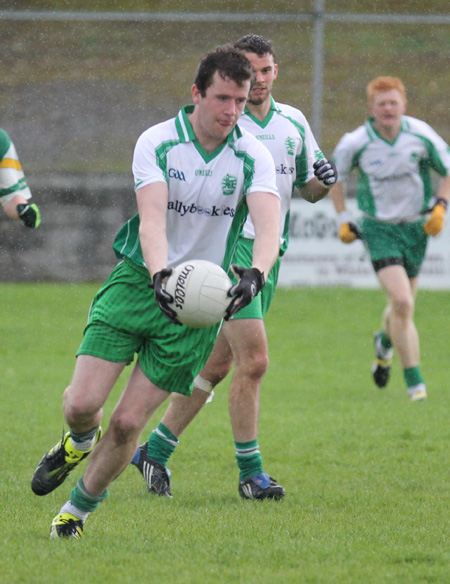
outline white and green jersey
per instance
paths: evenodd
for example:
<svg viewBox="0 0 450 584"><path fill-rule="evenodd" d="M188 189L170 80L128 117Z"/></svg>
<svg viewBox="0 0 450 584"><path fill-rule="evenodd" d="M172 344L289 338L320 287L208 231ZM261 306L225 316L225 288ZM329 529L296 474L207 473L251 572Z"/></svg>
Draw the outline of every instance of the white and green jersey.
<svg viewBox="0 0 450 584"><path fill-rule="evenodd" d="M4 204L18 195L20 195L27 199L31 198L31 192L27 185L17 153L13 143L10 139L6 131L0 128L0 203Z"/></svg>
<svg viewBox="0 0 450 584"><path fill-rule="evenodd" d="M365 215L386 221L413 220L418 218L426 209L432 196L432 184L429 169L433 169L442 176L450 175L450 149L443 139L425 122L409 116L402 116L401 131L393 142L385 141L374 128L371 119L351 133L345 134L339 142L333 155L338 171L340 181L345 181L352 169L358 168L359 178L357 191L358 207Z"/></svg>
<svg viewBox="0 0 450 584"><path fill-rule="evenodd" d="M136 190L156 182L167 182L169 194L167 215L168 267L173 267L184 261L195 259L206 259L228 269L240 233L248 213L246 196L255 192L271 193L278 196L274 164L269 152L250 134L235 127L224 144L209 155L197 141L188 117L194 106L186 106L179 113L177 117L150 128L141 135L137 142L134 154L133 169ZM139 240L139 218L137 214L121 228L114 242L114 250L118 257L126 256L139 265L145 265Z"/></svg>
<svg viewBox="0 0 450 584"><path fill-rule="evenodd" d="M271 97L271 109L263 122L257 118L246 108L239 121L239 126L253 134L270 152L275 162L277 186L281 197L281 212L280 217L282 233L281 248L281 254L286 251L288 243L289 215L291 198L295 187L302 188L314 175L313 165L315 161L324 157L314 137L308 122L302 112L289 105L277 103ZM255 234L254 227L249 216L244 227L244 237L254 240Z"/></svg>

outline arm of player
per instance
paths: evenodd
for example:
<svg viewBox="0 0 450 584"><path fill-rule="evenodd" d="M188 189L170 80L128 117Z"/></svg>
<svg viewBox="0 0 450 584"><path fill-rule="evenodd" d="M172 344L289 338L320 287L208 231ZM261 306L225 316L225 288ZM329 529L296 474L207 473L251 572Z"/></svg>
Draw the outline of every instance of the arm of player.
<svg viewBox="0 0 450 584"><path fill-rule="evenodd" d="M25 226L31 228L37 228L40 224L41 221L39 207L35 204L30 204L28 200L21 195L18 195L13 198L3 203L2 202L3 208L8 218L15 220L21 219Z"/></svg>
<svg viewBox="0 0 450 584"><path fill-rule="evenodd" d="M139 234L140 242L144 260L149 271L156 300L163 313L175 324L182 324L177 320L175 312L168 305L174 301L172 296L165 291L163 284L166 278L170 275L172 270L167 268L168 256L168 245L166 229L168 197L168 188L166 182L155 182L138 189L136 196L140 221Z"/></svg>
<svg viewBox="0 0 450 584"><path fill-rule="evenodd" d="M302 198L311 203L314 203L323 199L337 181L338 175L336 167L333 161L326 159L320 159L313 164L315 176L309 180L306 184L300 191Z"/></svg>
<svg viewBox="0 0 450 584"><path fill-rule="evenodd" d="M258 269L266 278L279 255L280 239L280 199L276 195L269 193L253 193L247 196L247 203L252 221L255 229L255 238L253 248L253 252L252 267Z"/></svg>
<svg viewBox="0 0 450 584"><path fill-rule="evenodd" d="M447 208L450 197L450 176L448 176L443 179L436 197L436 202L431 212L430 216L423 226L424 231L429 235L434 236L438 235L444 227Z"/></svg>
<svg viewBox="0 0 450 584"><path fill-rule="evenodd" d="M253 247L252 268L246 268L232 264L232 268L239 282L231 288L228 293L233 298L226 312L225 320L229 320L236 313L250 303L263 287L267 276L279 255L280 237L280 200L278 196L270 193L254 192L247 196L247 203L255 230L255 238Z"/></svg>
<svg viewBox="0 0 450 584"><path fill-rule="evenodd" d="M344 185L342 182L338 181L330 191L330 195L338 215L339 230L338 235L342 242L347 243L351 243L360 237L358 229L350 213L346 210L345 201L345 194Z"/></svg>
<svg viewBox="0 0 450 584"><path fill-rule="evenodd" d="M14 145L5 131L0 129L0 140L6 151L2 147L2 155L0 167L0 192L4 195L0 197L0 202L8 218L15 220L20 219L27 228L37 228L40 223L40 212L38 206L34 203L30 203L31 196L31 192L28 186Z"/></svg>
<svg viewBox="0 0 450 584"><path fill-rule="evenodd" d="M311 203L315 203L319 201L325 197L330 191L330 189L326 187L319 181L317 177L314 177L308 181L304 187L300 189L300 193L303 199Z"/></svg>
<svg viewBox="0 0 450 584"><path fill-rule="evenodd" d="M168 201L168 188L166 183L162 182L154 182L137 190L136 196L140 222L139 235L143 257L152 278L155 273L167 268L168 254L168 244L166 230L167 209Z"/></svg>
<svg viewBox="0 0 450 584"><path fill-rule="evenodd" d="M20 204L27 204L27 199L20 195L18 195L13 198L3 203L2 204L4 210L8 218L15 220L19 220L19 216L17 206Z"/></svg>

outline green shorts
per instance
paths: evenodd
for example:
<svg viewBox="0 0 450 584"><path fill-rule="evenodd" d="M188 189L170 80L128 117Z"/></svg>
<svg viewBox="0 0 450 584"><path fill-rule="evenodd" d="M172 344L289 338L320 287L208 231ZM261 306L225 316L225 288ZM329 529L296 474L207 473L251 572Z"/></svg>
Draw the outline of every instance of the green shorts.
<svg viewBox="0 0 450 584"><path fill-rule="evenodd" d="M77 352L77 356L83 354L90 355L114 362L131 362L136 354L146 376L159 387L167 391L190 395L194 378L204 366L215 342L221 324L199 329L176 325L170 322L157 305L152 289L148 288L150 278L147 270L126 259L116 266L105 283L97 293L91 306L83 340Z"/></svg>
<svg viewBox="0 0 450 584"><path fill-rule="evenodd" d="M375 271L390 265L403 265L409 278L413 278L418 275L425 256L428 238L423 229L423 221L399 224L386 223L365 218L362 223L362 234L368 248Z"/></svg>
<svg viewBox="0 0 450 584"><path fill-rule="evenodd" d="M263 288L250 304L238 312L232 319L263 319L268 311L274 295L278 279L280 264L280 258L278 258L270 272ZM233 259L232 263L249 268L251 267L252 263L253 246L254 240L240 237L238 243ZM237 283L237 279L231 271L229 274L234 284Z"/></svg>

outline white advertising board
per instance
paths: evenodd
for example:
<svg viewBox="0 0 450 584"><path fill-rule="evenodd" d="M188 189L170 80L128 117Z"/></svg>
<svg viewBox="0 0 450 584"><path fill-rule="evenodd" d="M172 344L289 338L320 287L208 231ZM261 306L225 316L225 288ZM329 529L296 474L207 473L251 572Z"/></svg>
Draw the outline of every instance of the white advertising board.
<svg viewBox="0 0 450 584"><path fill-rule="evenodd" d="M310 204L301 199L293 199L291 204L290 235L289 249L282 260L278 285L287 287L300 286L341 286L363 288L375 288L379 286L368 255L362 242L358 240L351 244L344 244L338 239L336 215L331 199L326 198L318 203ZM450 290L450 221L447 221L444 230L436 237L430 237L426 257L420 275L420 289ZM355 218L359 215L355 199L349 199L346 205Z"/></svg>

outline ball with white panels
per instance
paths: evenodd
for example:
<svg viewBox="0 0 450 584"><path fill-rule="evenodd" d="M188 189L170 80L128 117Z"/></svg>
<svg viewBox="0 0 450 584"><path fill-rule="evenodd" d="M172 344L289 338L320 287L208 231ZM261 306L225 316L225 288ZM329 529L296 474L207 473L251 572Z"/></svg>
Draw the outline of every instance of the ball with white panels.
<svg viewBox="0 0 450 584"><path fill-rule="evenodd" d="M231 300L227 293L231 287L232 283L226 272L218 265L206 260L190 260L182 263L174 268L166 283L165 289L175 300L169 305L176 313L178 320L183 324L195 328L202 328L214 325L221 321L224 317Z"/></svg>

